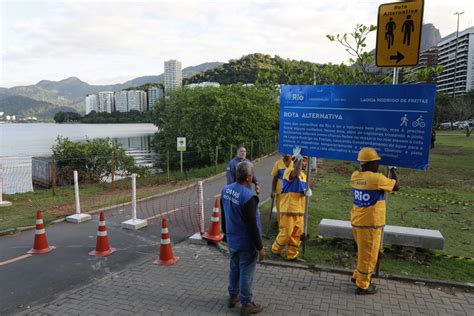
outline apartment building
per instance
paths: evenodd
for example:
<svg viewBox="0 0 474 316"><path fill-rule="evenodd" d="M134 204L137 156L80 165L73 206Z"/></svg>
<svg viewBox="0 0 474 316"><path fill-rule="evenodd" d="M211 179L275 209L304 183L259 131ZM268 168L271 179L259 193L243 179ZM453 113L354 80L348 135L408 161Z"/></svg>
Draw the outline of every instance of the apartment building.
<svg viewBox="0 0 474 316"><path fill-rule="evenodd" d="M454 91L456 95L464 94L468 91L473 89L474 83L474 27L470 27L458 33L457 46L456 43L456 32L453 33L441 39L437 46L438 50L438 64L443 66L444 70L438 78L437 83L437 91L450 94ZM457 57L456 54L456 45L457 49Z"/></svg>
<svg viewBox="0 0 474 316"><path fill-rule="evenodd" d="M123 112L128 112L128 91L124 91L126 90L122 91L115 92L115 105L116 111Z"/></svg>
<svg viewBox="0 0 474 316"><path fill-rule="evenodd" d="M129 90L128 93L128 111L136 110L141 112L148 111L147 101L146 96L146 92L141 90Z"/></svg>
<svg viewBox="0 0 474 316"><path fill-rule="evenodd" d="M155 105L157 101L161 100L163 97L163 89L155 87L152 87L147 90L148 100L148 105L150 110Z"/></svg>
<svg viewBox="0 0 474 316"><path fill-rule="evenodd" d="M99 102L97 112L104 112L111 113L116 110L115 109L115 103L114 92L110 91L106 91L102 92L99 92L98 95Z"/></svg>
<svg viewBox="0 0 474 316"><path fill-rule="evenodd" d="M181 88L182 86L182 66L180 61L174 60L164 61L164 66L165 72L164 70L165 82L164 80L165 88L165 93L168 93L168 91Z"/></svg>
<svg viewBox="0 0 474 316"><path fill-rule="evenodd" d="M87 95L85 99L85 106L86 108L85 113L86 115L93 111L98 111L98 106L99 102L98 95L96 94L89 94L91 95Z"/></svg>

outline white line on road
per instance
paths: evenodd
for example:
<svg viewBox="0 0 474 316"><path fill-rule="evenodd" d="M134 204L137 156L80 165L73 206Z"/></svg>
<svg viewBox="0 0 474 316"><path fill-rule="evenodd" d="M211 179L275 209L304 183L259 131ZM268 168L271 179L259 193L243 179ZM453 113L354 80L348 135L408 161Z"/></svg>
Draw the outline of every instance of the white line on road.
<svg viewBox="0 0 474 316"><path fill-rule="evenodd" d="M183 210L183 208L177 208L172 210L171 210L163 213L152 216L145 219L146 220L150 220L161 217L161 216L176 212L180 210Z"/></svg>
<svg viewBox="0 0 474 316"><path fill-rule="evenodd" d="M26 258L33 256L30 254L26 254L15 258L4 261L0 261L0 266L6 265Z"/></svg>

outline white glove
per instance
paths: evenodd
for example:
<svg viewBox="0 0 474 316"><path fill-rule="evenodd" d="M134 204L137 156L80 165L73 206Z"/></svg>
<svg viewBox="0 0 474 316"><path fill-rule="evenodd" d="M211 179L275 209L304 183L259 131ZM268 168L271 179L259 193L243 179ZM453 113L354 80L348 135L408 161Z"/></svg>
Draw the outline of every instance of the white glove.
<svg viewBox="0 0 474 316"><path fill-rule="evenodd" d="M295 146L293 149L293 156L297 161L302 159L304 157L300 154L301 152L301 147L299 146Z"/></svg>
<svg viewBox="0 0 474 316"><path fill-rule="evenodd" d="M311 197L312 195L312 191L309 187L305 192L305 194L307 197Z"/></svg>

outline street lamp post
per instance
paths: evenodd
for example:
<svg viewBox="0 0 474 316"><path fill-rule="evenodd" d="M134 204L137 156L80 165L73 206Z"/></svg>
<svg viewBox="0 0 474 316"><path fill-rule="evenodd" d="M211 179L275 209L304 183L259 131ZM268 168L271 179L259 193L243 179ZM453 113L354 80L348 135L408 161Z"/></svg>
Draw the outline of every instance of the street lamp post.
<svg viewBox="0 0 474 316"><path fill-rule="evenodd" d="M465 12L455 12L454 15L457 15L457 22L456 41L455 59L454 68L454 73L453 88L453 92L452 96L454 99L455 95L456 85L457 65L457 61L458 45L458 41L459 23L459 16L463 14Z"/></svg>

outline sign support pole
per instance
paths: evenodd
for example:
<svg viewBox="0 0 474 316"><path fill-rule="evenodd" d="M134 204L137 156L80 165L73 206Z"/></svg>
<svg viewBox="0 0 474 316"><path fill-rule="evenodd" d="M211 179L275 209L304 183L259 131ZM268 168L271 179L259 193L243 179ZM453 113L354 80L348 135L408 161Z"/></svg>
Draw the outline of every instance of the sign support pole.
<svg viewBox="0 0 474 316"><path fill-rule="evenodd" d="M380 244L378 259L376 264L375 271L375 277L379 278L380 272L380 266L384 251L384 228L382 228ZM393 72L393 80L392 85L398 84L398 79L399 69L396 67L394 67ZM388 165L387 168L386 172L388 177L390 177L390 171ZM387 200L387 193L385 192L385 196L386 210L388 205Z"/></svg>

